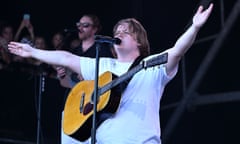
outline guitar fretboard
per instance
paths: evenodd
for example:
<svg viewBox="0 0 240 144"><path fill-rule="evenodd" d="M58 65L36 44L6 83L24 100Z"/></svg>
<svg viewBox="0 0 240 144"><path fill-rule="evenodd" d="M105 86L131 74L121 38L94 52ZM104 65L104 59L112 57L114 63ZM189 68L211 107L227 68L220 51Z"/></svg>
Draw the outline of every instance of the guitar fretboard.
<svg viewBox="0 0 240 144"><path fill-rule="evenodd" d="M168 53L163 53L165 54L159 55L148 60L147 61L143 61L138 65L133 68L126 73L122 75L116 79L115 79L109 83L104 86L100 88L99 88L98 92L98 96L102 95L103 94L112 88L125 81L130 79L134 74L138 72L144 68L152 67L158 65L163 64L167 62L167 59Z"/></svg>

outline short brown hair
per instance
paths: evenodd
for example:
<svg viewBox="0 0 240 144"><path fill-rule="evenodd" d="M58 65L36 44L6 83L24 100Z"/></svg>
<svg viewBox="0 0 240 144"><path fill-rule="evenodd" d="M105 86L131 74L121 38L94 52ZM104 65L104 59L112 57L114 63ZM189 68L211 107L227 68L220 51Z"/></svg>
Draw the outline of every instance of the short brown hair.
<svg viewBox="0 0 240 144"><path fill-rule="evenodd" d="M134 18L126 18L128 19L123 19L117 22L117 23L114 27L113 29L113 33L115 33L117 29L118 26L124 23L128 24L128 28L130 32L134 34L134 36L139 44L141 45L138 47L140 52L140 55L145 57L149 55L150 53L150 48L148 39L146 30L144 28L139 21Z"/></svg>

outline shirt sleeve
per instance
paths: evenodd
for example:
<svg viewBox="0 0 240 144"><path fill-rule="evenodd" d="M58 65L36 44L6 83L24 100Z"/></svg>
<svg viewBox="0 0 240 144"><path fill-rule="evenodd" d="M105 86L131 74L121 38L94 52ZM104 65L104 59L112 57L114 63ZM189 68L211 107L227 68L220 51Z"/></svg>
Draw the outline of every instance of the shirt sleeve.
<svg viewBox="0 0 240 144"><path fill-rule="evenodd" d="M82 57L80 59L81 73L84 80L93 80L95 76L95 67L96 63L95 65L95 60L94 58Z"/></svg>

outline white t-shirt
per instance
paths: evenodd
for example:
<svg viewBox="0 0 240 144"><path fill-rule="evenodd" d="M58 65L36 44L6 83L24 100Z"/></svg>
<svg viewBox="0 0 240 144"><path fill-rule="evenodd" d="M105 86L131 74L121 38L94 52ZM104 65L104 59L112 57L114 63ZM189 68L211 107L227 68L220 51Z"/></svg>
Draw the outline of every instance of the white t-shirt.
<svg viewBox="0 0 240 144"><path fill-rule="evenodd" d="M170 77L166 75L166 71L164 65L160 65L160 66L144 69L136 73L133 77L122 95L121 101L118 109L114 115L108 119L103 122L98 128L96 132L96 138L97 144L161 144L160 135L161 135L159 111L160 105L160 100L164 89L167 83L173 78L176 73ZM118 76L120 76L128 71L128 70L132 63L122 63L110 58L101 58L99 64L99 75L107 71L111 72ZM95 59L87 58L80 58L81 69L82 75L85 80L93 80L95 73ZM85 143L89 143L89 141Z"/></svg>

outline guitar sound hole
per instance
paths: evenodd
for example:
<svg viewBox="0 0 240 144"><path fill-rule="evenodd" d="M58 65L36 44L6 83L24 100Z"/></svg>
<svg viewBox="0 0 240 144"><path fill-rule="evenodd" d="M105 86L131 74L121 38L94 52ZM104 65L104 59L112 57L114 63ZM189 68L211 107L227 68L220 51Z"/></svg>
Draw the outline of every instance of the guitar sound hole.
<svg viewBox="0 0 240 144"><path fill-rule="evenodd" d="M86 106L84 108L83 114L85 115L92 111L93 109L93 104L90 103L86 104Z"/></svg>

